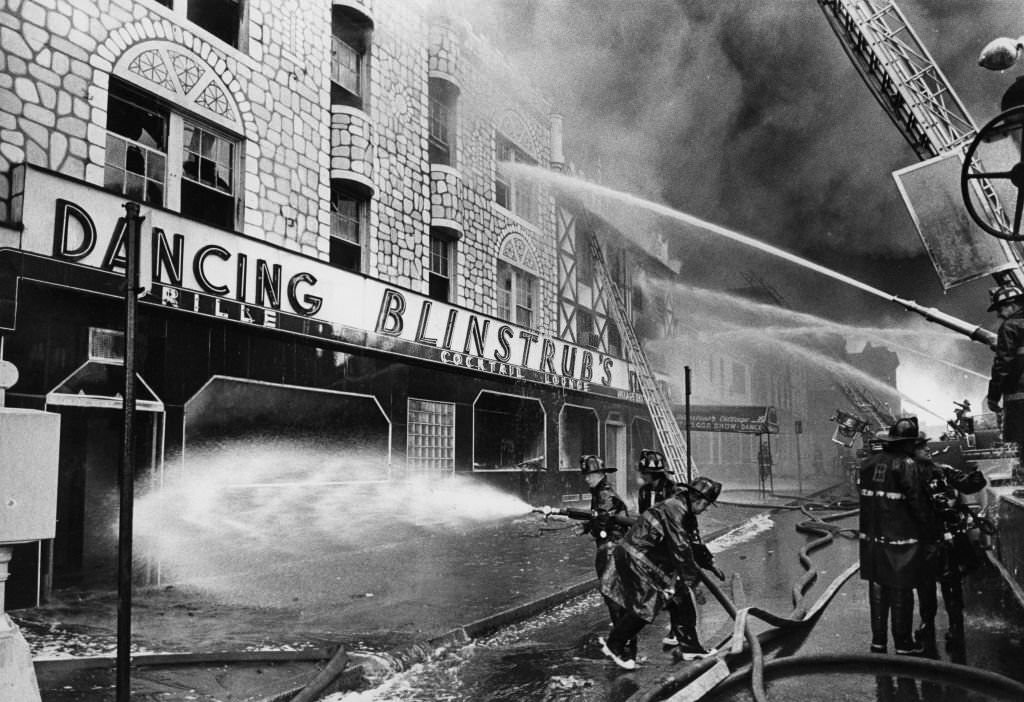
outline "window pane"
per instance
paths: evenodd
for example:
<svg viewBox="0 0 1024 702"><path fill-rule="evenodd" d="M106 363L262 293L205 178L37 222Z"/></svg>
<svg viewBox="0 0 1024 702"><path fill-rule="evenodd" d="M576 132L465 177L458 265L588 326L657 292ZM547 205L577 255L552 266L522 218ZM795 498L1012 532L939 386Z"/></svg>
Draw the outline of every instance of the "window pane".
<svg viewBox="0 0 1024 702"><path fill-rule="evenodd" d="M187 0L187 15L188 19L232 46L237 46L239 29L241 18L241 0Z"/></svg>
<svg viewBox="0 0 1024 702"><path fill-rule="evenodd" d="M107 129L149 148L166 151L167 112L155 103L150 103L140 96L133 94L120 95L116 92L122 89L117 83L113 83L108 102Z"/></svg>
<svg viewBox="0 0 1024 702"><path fill-rule="evenodd" d="M126 142L122 139L108 133L106 143L106 163L122 167L124 163L125 153L125 146Z"/></svg>
<svg viewBox="0 0 1024 702"><path fill-rule="evenodd" d="M361 57L360 52L337 36L332 36L332 52L331 77L334 82L356 95L360 95L360 65Z"/></svg>
<svg viewBox="0 0 1024 702"><path fill-rule="evenodd" d="M231 196L209 188L195 182L188 178L183 178L181 182L181 215L210 225L234 230L235 212L235 199Z"/></svg>
<svg viewBox="0 0 1024 702"><path fill-rule="evenodd" d="M360 202L335 189L332 193L331 210L331 237L359 244L361 239L361 212L362 206Z"/></svg>
<svg viewBox="0 0 1024 702"><path fill-rule="evenodd" d="M151 151L148 156L148 160L146 174L148 178L161 182L164 180L165 166L165 156Z"/></svg>
<svg viewBox="0 0 1024 702"><path fill-rule="evenodd" d="M361 248L357 245L341 239L336 238L332 238L330 242L330 257L329 262L333 265L350 271L359 272L361 268Z"/></svg>
<svg viewBox="0 0 1024 702"><path fill-rule="evenodd" d="M123 193L124 181L124 172L120 169L114 166L108 164L105 168L104 173L104 188L120 194Z"/></svg>
<svg viewBox="0 0 1024 702"><path fill-rule="evenodd" d="M145 181L143 177L129 172L126 177L126 181L124 195L132 200L143 201L145 193Z"/></svg>

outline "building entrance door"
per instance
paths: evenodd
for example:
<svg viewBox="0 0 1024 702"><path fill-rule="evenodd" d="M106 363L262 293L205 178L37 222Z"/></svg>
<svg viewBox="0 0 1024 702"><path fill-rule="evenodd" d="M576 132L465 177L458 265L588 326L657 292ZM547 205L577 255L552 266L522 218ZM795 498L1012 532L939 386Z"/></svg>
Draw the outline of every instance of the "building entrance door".
<svg viewBox="0 0 1024 702"><path fill-rule="evenodd" d="M608 422L605 428L605 462L607 466L618 468L618 472L614 473L615 490L624 500L628 491L630 469L627 450L625 424Z"/></svg>

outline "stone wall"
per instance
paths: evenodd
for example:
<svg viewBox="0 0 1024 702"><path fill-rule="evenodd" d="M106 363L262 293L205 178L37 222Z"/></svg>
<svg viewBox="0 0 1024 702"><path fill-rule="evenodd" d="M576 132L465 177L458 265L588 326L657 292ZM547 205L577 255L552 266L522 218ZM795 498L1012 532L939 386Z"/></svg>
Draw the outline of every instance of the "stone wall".
<svg viewBox="0 0 1024 702"><path fill-rule="evenodd" d="M243 138L241 229L245 234L325 261L329 251L331 177L342 170L344 146L359 146L360 158L349 152L349 170L373 181L366 273L425 294L428 283L432 172L428 159L428 85L430 74L447 76L460 87L455 168L460 176L447 179L457 201L445 210L458 215L463 233L457 244L456 302L490 314L495 312L495 260L501 250L520 252L517 263L540 277L537 325L542 332L554 333L556 304L554 205L550 194L542 191L536 222L527 223L494 204L495 131L501 132L545 168L549 161L549 104L516 77L503 57L464 23L428 13L426 0L338 0L362 10L374 20L365 121L351 119L330 105L331 2L302 0L248 0L239 51L186 19L183 0L171 9L151 0L0 0L0 221L8 221L11 166L27 162L99 186L103 185L109 84L112 74ZM351 122L349 145L344 143L344 122Z"/></svg>

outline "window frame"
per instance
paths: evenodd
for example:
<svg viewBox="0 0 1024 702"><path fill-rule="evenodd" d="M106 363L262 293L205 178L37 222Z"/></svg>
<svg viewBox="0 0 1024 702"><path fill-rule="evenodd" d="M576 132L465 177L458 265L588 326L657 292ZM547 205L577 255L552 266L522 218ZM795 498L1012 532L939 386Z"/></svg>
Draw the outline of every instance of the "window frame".
<svg viewBox="0 0 1024 702"><path fill-rule="evenodd" d="M456 242L449 237L432 230L429 237L428 286L428 297L443 302L453 302L455 287L456 260L457 253ZM445 296L435 296L434 287L435 279L444 281L445 287ZM435 268L435 262L444 260L446 271ZM443 256L435 250L435 246L443 249Z"/></svg>
<svg viewBox="0 0 1024 702"><path fill-rule="evenodd" d="M459 91L456 85L440 77L430 77L428 84L428 153L430 163L456 167L456 152L458 141L458 105ZM435 118L435 113L443 116L444 134L440 134L434 126L442 121Z"/></svg>
<svg viewBox="0 0 1024 702"><path fill-rule="evenodd" d="M535 329L536 316L539 309L539 277L532 273L506 260L499 258L496 265L496 316L507 321L529 329ZM528 308L520 304L520 288L521 280L530 283L526 298L532 303ZM507 291L503 288L503 280L502 271L506 267L510 273L511 288ZM526 309L529 317L525 323L520 316L520 309ZM503 303L503 298L508 298L505 304L506 314L502 315Z"/></svg>
<svg viewBox="0 0 1024 702"><path fill-rule="evenodd" d="M330 221L328 264L334 267L355 273L361 273L365 270L367 234L369 230L369 198L347 186L342 182L336 180L331 183L331 193L329 205ZM338 214L335 209L337 199L355 203L356 209L355 223L357 240L342 236L335 236L335 220L342 218L353 221L345 215ZM355 257L358 262L357 268L346 266L335 260L334 251L334 242L359 249Z"/></svg>
<svg viewBox="0 0 1024 702"><path fill-rule="evenodd" d="M185 177L185 134L186 126L197 128L230 144L232 151L230 159L231 179L231 200L230 231L239 231L244 209L244 190L243 186L245 139L188 112L176 110L174 105L161 98L131 84L112 77L108 91L107 120L104 130L107 136L161 153L114 130L110 125L110 100L119 100L149 110L158 109L165 117L164 187L162 202L150 204L175 212L190 220L221 229L226 228L182 211L182 182L186 179L200 187L210 187L199 180ZM125 195L124 187L117 192L106 185L107 162L108 156L105 148L104 163L104 190Z"/></svg>
<svg viewBox="0 0 1024 702"><path fill-rule="evenodd" d="M370 69L373 25L371 20L354 9L334 4L332 8L331 35L331 55L329 69L331 96L331 104L342 104L368 112L370 85ZM336 80L336 50L338 43L349 49L356 60L355 78L356 82L355 91L351 86Z"/></svg>
<svg viewBox="0 0 1024 702"><path fill-rule="evenodd" d="M494 160L494 185L493 200L495 204L530 225L536 227L540 218L540 198L539 189L535 183L521 181L501 173L500 166L501 161L511 161L535 166L539 162L499 131L495 131L493 156ZM499 197L500 189L505 191L504 197Z"/></svg>

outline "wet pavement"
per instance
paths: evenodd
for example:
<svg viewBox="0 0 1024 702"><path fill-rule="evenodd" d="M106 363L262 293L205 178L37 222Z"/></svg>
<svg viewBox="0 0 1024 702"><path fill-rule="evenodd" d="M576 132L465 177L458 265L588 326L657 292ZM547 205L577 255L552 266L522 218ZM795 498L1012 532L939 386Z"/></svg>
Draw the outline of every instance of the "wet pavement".
<svg viewBox="0 0 1024 702"><path fill-rule="evenodd" d="M515 607L593 578L593 546L571 522L545 521L531 515L462 530L395 528L375 545L312 543L306 551L261 563L248 563L226 554L225 566L214 580L139 591L136 601L134 641L137 651L268 654L318 650L340 642L350 650L372 654L428 639L504 609ZM619 700L671 668L660 646L662 624L650 627L641 652L652 662L637 674L622 676L598 657L593 640L607 629L606 613L597 595L589 595L477 641L451 655L388 680L373 699L530 700ZM316 666L309 662L257 662L140 668L133 673L134 700L258 700L307 680ZM803 539L785 522L772 528L764 510L724 505L701 517L705 535L745 521L750 541L722 552L718 560L727 572L739 572L750 600L778 612L789 612L789 582L802 572L793 554ZM20 611L20 621L38 661L112 654L115 597L110 593L64 593L63 599L44 609ZM95 670L45 665L39 667L45 702L103 702L114 699L110 667ZM703 607L705 638L718 641L731 623L717 604ZM835 563L819 556L825 582L856 554L846 545L834 550ZM756 491L736 491L725 494L726 501L749 502L762 498ZM854 616L866 642L867 617Z"/></svg>
<svg viewBox="0 0 1024 702"><path fill-rule="evenodd" d="M438 660L393 677L375 691L335 695L331 702L404 701L538 700L544 702L587 702L623 700L669 672L678 672L683 664L674 665L660 647L664 624L660 619L641 635L641 654L649 660L637 673L623 673L600 658L593 641L606 630L607 616L597 595L582 596L552 611L478 641ZM942 645L946 622L941 607L937 623L939 646L936 657L994 671L1024 682L1024 616L994 569L987 567L965 581L967 643L961 656L945 651ZM771 699L798 702L845 700L852 702L906 702L998 699L952 685L885 674L886 657L878 657L878 667L855 674L806 674L772 681L767 689ZM771 528L717 555L718 564L727 572L740 574L748 602L783 615L792 609L790 585L802 572L795 552L808 540L793 528L803 515L777 512ZM856 575L843 586L814 629L806 637L790 636L767 650L768 657L825 653L866 654L870 638L865 583ZM812 602L840 572L857 559L857 541L838 538L834 544L812 554L820 579L810 592ZM702 608L702 632L706 643L719 641L731 622L719 606L710 602ZM753 699L744 686L704 698L712 701ZM855 516L840 526L856 525Z"/></svg>

